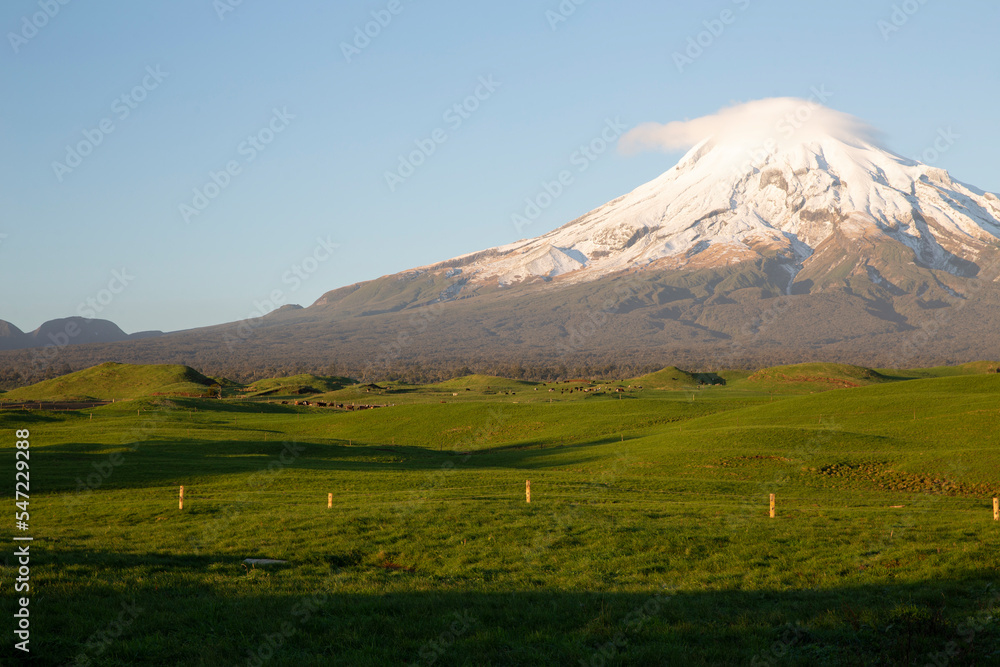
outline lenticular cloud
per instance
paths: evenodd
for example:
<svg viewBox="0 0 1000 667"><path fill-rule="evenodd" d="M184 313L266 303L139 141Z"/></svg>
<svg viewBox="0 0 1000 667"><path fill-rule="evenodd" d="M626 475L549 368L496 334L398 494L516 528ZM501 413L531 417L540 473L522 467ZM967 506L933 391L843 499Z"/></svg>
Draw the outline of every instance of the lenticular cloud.
<svg viewBox="0 0 1000 667"><path fill-rule="evenodd" d="M651 150L670 152L688 149L710 138L717 144L758 145L766 140L802 142L831 136L847 143L878 144L878 131L854 116L827 108L813 100L786 97L758 100L725 108L714 114L690 120L670 122L663 124L653 122L641 124L623 136L620 143L621 152L631 154Z"/></svg>

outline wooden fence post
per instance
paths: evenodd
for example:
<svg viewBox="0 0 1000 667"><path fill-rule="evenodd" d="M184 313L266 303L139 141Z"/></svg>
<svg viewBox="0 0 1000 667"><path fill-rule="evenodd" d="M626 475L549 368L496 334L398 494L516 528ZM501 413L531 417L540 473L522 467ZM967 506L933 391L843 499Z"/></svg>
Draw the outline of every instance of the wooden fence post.
<svg viewBox="0 0 1000 667"><path fill-rule="evenodd" d="M775 518L775 494L771 493L769 498L770 502L769 514L770 518Z"/></svg>
<svg viewBox="0 0 1000 667"><path fill-rule="evenodd" d="M531 484L530 480L526 480L526 502L529 503L531 502Z"/></svg>
<svg viewBox="0 0 1000 667"><path fill-rule="evenodd" d="M329 492L328 497L328 508L332 508L333 498L333 494Z"/></svg>
<svg viewBox="0 0 1000 667"><path fill-rule="evenodd" d="M179 510L183 510L184 500L184 486L182 485L180 486L179 497Z"/></svg>
<svg viewBox="0 0 1000 667"><path fill-rule="evenodd" d="M1000 498L993 498L993 513L994 521L1000 521Z"/></svg>

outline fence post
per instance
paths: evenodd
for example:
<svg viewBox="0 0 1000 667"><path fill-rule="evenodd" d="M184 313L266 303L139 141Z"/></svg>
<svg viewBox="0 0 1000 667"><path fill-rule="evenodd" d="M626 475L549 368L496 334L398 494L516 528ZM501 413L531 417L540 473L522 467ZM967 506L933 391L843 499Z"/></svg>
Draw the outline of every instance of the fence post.
<svg viewBox="0 0 1000 667"><path fill-rule="evenodd" d="M526 480L526 502L529 503L531 502L531 484L530 480Z"/></svg>
<svg viewBox="0 0 1000 667"><path fill-rule="evenodd" d="M328 493L328 508L332 508L333 499L333 495L332 493Z"/></svg>
<svg viewBox="0 0 1000 667"><path fill-rule="evenodd" d="M184 486L182 485L180 486L179 497L179 510L183 510L184 500Z"/></svg>
<svg viewBox="0 0 1000 667"><path fill-rule="evenodd" d="M769 498L770 502L769 513L770 518L775 518L775 494L771 493Z"/></svg>

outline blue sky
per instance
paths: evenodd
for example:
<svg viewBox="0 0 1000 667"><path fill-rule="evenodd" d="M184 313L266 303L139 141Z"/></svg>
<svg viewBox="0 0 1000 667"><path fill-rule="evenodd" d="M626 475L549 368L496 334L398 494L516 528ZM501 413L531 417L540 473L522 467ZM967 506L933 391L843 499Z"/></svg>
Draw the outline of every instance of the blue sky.
<svg viewBox="0 0 1000 667"><path fill-rule="evenodd" d="M680 154L620 155L612 146L598 152L608 128L699 117L733 103L776 96L809 97L816 88L829 93L828 105L881 127L890 148L912 158L930 157L960 180L999 192L1000 47L995 37L1000 5L994 1L844 0L836 3L748 0L689 2L578 0L472 4L454 1L294 2L174 0L168 3L7 0L0 10L0 69L5 93L0 100L0 275L5 286L0 316L27 331L49 319L88 312L132 330L172 330L238 320L280 303L309 304L329 289L544 233L657 176L675 163ZM527 226L511 221L563 169L573 170L573 181ZM942 154L927 154L941 130L959 136ZM415 151L419 166L399 165Z"/></svg>

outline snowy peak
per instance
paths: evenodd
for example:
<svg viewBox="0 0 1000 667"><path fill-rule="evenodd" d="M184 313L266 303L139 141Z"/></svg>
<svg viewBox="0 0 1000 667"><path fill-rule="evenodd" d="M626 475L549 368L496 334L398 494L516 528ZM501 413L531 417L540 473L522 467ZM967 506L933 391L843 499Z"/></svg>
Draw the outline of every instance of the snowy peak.
<svg viewBox="0 0 1000 667"><path fill-rule="evenodd" d="M784 263L791 279L811 261L819 247L833 242L883 247L887 242L908 248L919 265L960 275L1000 238L1000 198L953 180L946 171L906 159L879 146L870 128L853 118L806 101L783 98L744 105L704 119L660 126L640 126L622 140L629 148L644 144L668 146L712 130L692 147L675 166L656 179L548 234L448 262L449 267L461 266L464 279L474 283L514 284L538 279L580 282L635 269L694 269L724 266L770 257Z"/></svg>

